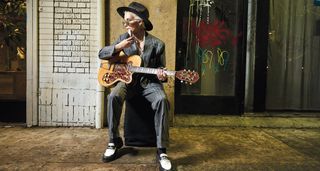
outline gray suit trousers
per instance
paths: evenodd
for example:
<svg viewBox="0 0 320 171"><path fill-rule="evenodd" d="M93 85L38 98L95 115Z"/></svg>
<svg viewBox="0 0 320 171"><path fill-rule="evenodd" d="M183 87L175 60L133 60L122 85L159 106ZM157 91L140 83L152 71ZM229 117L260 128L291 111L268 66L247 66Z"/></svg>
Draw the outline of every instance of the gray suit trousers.
<svg viewBox="0 0 320 171"><path fill-rule="evenodd" d="M155 125L155 129L157 140L157 148L164 148L168 147L169 143L169 127L168 123L169 107L169 103L168 101L162 85L158 83L150 83L145 87L139 87L139 90L135 87L140 85L131 86L124 84L126 83L119 82L111 91L108 97L107 117L108 121L110 142L113 139L120 137L119 130L119 124L122 111L122 107L124 102L126 98L130 98L135 93L141 93L143 97L145 97L151 104L152 108L155 112L154 121Z"/></svg>

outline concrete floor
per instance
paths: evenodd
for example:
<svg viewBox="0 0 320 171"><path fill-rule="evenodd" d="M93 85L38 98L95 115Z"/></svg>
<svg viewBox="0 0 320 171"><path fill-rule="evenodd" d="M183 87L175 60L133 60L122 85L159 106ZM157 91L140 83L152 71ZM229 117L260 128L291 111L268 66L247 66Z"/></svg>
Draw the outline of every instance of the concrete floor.
<svg viewBox="0 0 320 171"><path fill-rule="evenodd" d="M172 160L175 170L183 171L188 170L192 171L221 170L320 170L320 118L313 118L241 117L216 117L204 116L198 117L183 116L175 118L175 126L170 128L170 146L168 153ZM155 157L155 148L136 148L126 147L121 151L122 155L118 160L108 163L101 162L101 157L106 145L108 137L106 128L102 129L84 128L41 128L37 127L29 128L22 126L2 123L0 129L0 170L108 170L112 171L123 170L158 170ZM266 122L272 123L270 126ZM236 124L236 122L245 124Z"/></svg>

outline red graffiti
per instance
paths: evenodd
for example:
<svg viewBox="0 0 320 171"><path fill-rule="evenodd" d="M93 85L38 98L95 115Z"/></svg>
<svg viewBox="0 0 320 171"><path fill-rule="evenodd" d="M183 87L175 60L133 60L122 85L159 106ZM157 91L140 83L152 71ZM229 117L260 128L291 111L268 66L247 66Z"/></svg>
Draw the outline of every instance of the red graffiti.
<svg viewBox="0 0 320 171"><path fill-rule="evenodd" d="M208 24L204 21L200 21L200 22L197 26L195 20L191 20L190 26L191 32L195 34L196 38L191 42L194 44L198 42L199 42L199 46L203 48L206 47L210 47L214 48L218 46L221 46L231 44L232 46L236 46L238 42L238 36L234 36L232 32L232 30L227 27L225 22L217 19L215 19L213 23Z"/></svg>

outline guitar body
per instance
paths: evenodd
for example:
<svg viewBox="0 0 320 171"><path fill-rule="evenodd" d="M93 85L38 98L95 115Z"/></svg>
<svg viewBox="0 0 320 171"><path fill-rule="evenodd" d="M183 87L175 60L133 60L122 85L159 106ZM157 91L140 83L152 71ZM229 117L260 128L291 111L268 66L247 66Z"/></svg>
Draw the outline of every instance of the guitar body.
<svg viewBox="0 0 320 171"><path fill-rule="evenodd" d="M121 51L118 56L116 56L108 60L101 60L100 67L98 73L98 80L99 84L105 87L109 87L119 81L123 82L127 84L132 83L132 75L135 71L135 73L154 74L156 75L160 69L156 68L152 68L140 67L142 61L139 55L127 56ZM199 80L199 75L197 72L188 70L173 71L169 71L165 70L165 73L169 76L173 76L178 79L182 82L187 83L191 85L195 83Z"/></svg>
<svg viewBox="0 0 320 171"><path fill-rule="evenodd" d="M128 67L133 66L139 67L141 64L141 60L140 56L136 55L130 56L131 57L126 56L123 52L120 52L119 56L113 57L112 59L108 60L101 60L100 69L99 67L98 76L98 80L99 84L105 87L109 87L119 81L129 84L132 80L132 72L128 71Z"/></svg>

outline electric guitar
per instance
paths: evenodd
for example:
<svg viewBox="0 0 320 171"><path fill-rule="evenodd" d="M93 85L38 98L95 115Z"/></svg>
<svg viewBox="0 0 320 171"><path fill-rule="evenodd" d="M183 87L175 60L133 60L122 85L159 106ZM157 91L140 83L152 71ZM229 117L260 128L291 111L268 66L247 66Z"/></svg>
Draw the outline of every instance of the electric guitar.
<svg viewBox="0 0 320 171"><path fill-rule="evenodd" d="M127 84L131 83L132 79L132 74L135 73L154 74L156 75L160 69L154 68L140 67L141 63L141 59L139 55L127 56L122 52L119 55L108 60L101 60L100 67L98 73L98 80L99 84L105 87L109 87L119 81L123 82ZM197 72L188 70L173 71L169 71L165 70L164 72L169 76L174 76L182 82L190 84L190 85L198 81L199 75Z"/></svg>

